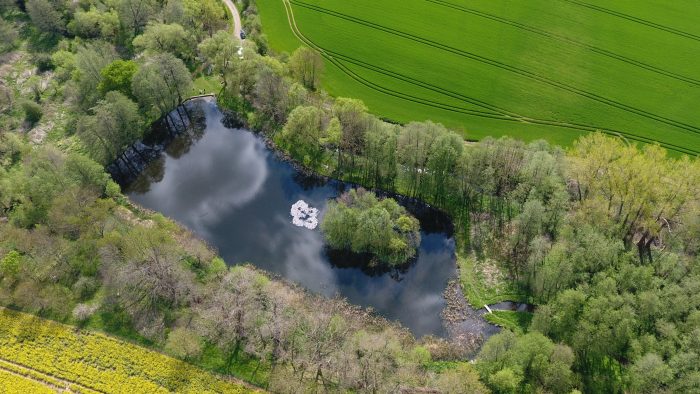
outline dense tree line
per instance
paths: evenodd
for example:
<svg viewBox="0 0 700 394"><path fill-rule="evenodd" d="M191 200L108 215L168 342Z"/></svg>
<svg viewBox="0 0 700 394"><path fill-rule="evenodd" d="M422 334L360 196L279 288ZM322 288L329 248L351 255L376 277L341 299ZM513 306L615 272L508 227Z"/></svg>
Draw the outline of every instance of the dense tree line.
<svg viewBox="0 0 700 394"><path fill-rule="evenodd" d="M44 0L3 3L0 31L4 40L2 52L14 49L18 36L11 32L22 31L23 39L37 43L29 46L38 69L37 82L33 84L34 96L32 100L7 100L2 112L10 113L16 109L24 112L31 128L41 116L43 103L60 103L68 107L69 124L83 143L83 148L97 161L105 165L118 159L126 147L143 136L148 124L165 115L170 128L186 123L187 114L180 104L192 93L192 75L201 72L203 65L199 59L198 44L213 37L214 33L227 26L227 16L223 4L217 0L172 0L161 2L150 0L122 0L106 3L91 1L79 2ZM171 111L176 108L177 112L174 119ZM46 79L51 86L43 86Z"/></svg>

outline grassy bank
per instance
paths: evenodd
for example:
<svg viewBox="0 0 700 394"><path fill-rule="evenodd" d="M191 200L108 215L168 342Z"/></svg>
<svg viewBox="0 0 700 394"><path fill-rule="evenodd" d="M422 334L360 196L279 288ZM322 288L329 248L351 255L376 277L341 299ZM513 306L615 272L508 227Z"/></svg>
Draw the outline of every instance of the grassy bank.
<svg viewBox="0 0 700 394"><path fill-rule="evenodd" d="M498 310L485 315L485 319L491 323L518 333L526 333L528 330L534 314L528 312L510 311L502 311Z"/></svg>
<svg viewBox="0 0 700 394"><path fill-rule="evenodd" d="M513 283L504 279L495 263L490 261L479 261L475 257L471 256L458 255L457 260L459 271L459 277L462 288L466 298L473 307L478 309L482 308L486 305L497 303L503 301L512 301L525 302L527 297L516 289Z"/></svg>

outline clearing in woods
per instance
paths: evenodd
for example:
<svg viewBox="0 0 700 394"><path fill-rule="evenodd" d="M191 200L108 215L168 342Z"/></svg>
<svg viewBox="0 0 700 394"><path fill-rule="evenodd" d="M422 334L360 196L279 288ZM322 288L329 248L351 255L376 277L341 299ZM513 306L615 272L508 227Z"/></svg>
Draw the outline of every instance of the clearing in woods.
<svg viewBox="0 0 700 394"><path fill-rule="evenodd" d="M695 0L619 0L612 3L604 0L536 0L524 1L488 0L257 0L264 31L273 50L290 52L303 44L321 52L327 61L323 85L332 95L361 98L376 115L402 122L431 119L462 131L467 139L506 135L528 140L542 138L566 146L583 133L596 130L625 137L632 142L657 142L671 151L696 155L700 152L700 63L693 61L693 56L700 51L700 7Z"/></svg>

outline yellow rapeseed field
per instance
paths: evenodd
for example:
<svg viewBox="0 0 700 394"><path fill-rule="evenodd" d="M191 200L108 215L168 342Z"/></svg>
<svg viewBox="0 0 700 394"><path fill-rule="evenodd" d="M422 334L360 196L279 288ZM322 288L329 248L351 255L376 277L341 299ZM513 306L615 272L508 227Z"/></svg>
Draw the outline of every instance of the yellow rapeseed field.
<svg viewBox="0 0 700 394"><path fill-rule="evenodd" d="M4 394L22 394L26 393L43 394L56 393L51 387L24 377L16 375L12 373L0 370L0 391Z"/></svg>
<svg viewBox="0 0 700 394"><path fill-rule="evenodd" d="M54 392L58 388L81 393L102 392L106 393L169 392L210 393L246 393L254 391L239 383L233 382L171 357L98 333L80 330L74 327L43 319L27 314L0 308L0 393L27 392Z"/></svg>

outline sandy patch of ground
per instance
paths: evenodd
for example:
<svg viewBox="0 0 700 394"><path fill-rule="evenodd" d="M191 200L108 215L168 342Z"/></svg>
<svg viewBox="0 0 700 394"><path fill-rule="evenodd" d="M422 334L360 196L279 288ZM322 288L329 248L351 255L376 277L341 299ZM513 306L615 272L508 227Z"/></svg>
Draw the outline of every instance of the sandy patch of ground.
<svg viewBox="0 0 700 394"><path fill-rule="evenodd" d="M118 206L115 211L116 216L128 223L135 225L142 226L148 228L152 228L155 224L153 220L147 219L148 220L141 219L135 216L133 212L126 208L121 206Z"/></svg>

